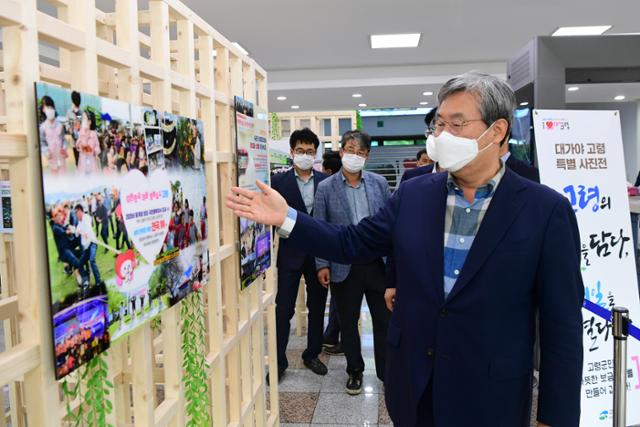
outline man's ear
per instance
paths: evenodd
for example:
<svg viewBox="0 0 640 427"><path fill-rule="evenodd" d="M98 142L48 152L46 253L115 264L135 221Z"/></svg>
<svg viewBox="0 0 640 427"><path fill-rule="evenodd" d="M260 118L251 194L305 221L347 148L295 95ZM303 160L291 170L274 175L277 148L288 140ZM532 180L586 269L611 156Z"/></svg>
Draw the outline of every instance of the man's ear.
<svg viewBox="0 0 640 427"><path fill-rule="evenodd" d="M497 142L500 146L505 141L508 136L509 130L509 122L505 119L499 119L494 123L492 128L493 134L492 142L496 143Z"/></svg>

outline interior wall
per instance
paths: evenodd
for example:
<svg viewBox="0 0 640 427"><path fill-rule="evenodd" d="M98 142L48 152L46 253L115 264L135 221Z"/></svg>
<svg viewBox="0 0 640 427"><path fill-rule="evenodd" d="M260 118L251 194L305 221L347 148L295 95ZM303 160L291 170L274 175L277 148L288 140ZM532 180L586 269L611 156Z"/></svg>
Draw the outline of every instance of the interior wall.
<svg viewBox="0 0 640 427"><path fill-rule="evenodd" d="M640 118L640 102L623 102L619 103L581 103L567 104L566 108L570 110L620 110L621 125L627 181L634 183L640 169L640 134L639 130Z"/></svg>
<svg viewBox="0 0 640 427"><path fill-rule="evenodd" d="M373 136L385 136L408 135L420 135L424 134L426 128L423 115L413 115L411 116L395 116L373 117L362 117L362 122L363 130ZM378 127L378 121L383 123L383 127Z"/></svg>

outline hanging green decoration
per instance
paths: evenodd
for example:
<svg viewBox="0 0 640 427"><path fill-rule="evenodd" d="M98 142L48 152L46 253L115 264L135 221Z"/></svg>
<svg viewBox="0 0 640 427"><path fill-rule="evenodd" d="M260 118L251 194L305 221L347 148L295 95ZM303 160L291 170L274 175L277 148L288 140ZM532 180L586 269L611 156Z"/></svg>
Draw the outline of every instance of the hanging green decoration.
<svg viewBox="0 0 640 427"><path fill-rule="evenodd" d="M113 384L107 380L108 370L108 366L105 358L107 353L102 353L89 361L77 375L77 382L73 386L65 379L62 383L62 389L65 400L66 418L74 427L78 426L97 427L113 427L107 421L107 415L112 413L113 408L108 396L113 388ZM80 403L76 411L71 408L71 404L75 399L80 399ZM84 391L82 388L84 384Z"/></svg>
<svg viewBox="0 0 640 427"><path fill-rule="evenodd" d="M272 140L280 140L281 138L281 125L280 120L277 114L275 113L271 113L271 123L270 136Z"/></svg>
<svg viewBox="0 0 640 427"><path fill-rule="evenodd" d="M362 119L359 110L356 110L356 129L358 130L362 130Z"/></svg>
<svg viewBox="0 0 640 427"><path fill-rule="evenodd" d="M197 282L193 287L194 291L183 300L181 307L182 329L181 328L183 357L183 380L185 388L186 409L188 418L187 427L202 427L211 425L211 420L209 412L210 400L207 373L209 367L206 361L205 352L205 339L206 335L204 305L202 299L201 285Z"/></svg>

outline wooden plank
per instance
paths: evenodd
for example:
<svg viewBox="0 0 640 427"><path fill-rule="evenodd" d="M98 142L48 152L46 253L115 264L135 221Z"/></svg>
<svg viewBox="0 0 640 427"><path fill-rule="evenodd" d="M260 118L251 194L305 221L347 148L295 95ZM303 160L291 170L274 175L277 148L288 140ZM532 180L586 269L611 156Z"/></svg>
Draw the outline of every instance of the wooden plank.
<svg viewBox="0 0 640 427"><path fill-rule="evenodd" d="M20 1L10 0L0 0L0 26L20 25L20 18L22 15L22 10Z"/></svg>
<svg viewBox="0 0 640 427"><path fill-rule="evenodd" d="M118 98L134 105L141 105L142 83L139 74L139 67L138 63L139 55L139 49L138 45L140 33L138 29L137 14L137 3L129 0L116 0L115 5L115 23L118 48L122 49L122 56L129 59L129 64L124 64L118 70Z"/></svg>
<svg viewBox="0 0 640 427"><path fill-rule="evenodd" d="M71 86L71 71L44 63L39 63L41 80L67 87Z"/></svg>
<svg viewBox="0 0 640 427"><path fill-rule="evenodd" d="M176 427L185 425L184 399L184 391L182 381L182 342L180 332L180 326L179 305L176 305L166 310L162 315L163 354L164 358L163 364L164 368L164 383L165 399L177 402L174 412L175 418L171 416L171 425Z"/></svg>
<svg viewBox="0 0 640 427"><path fill-rule="evenodd" d="M131 356L133 368L132 375L134 417L136 422L136 426L153 426L155 418L154 413L155 387L154 388L151 354L150 350L152 345L151 331L149 323L138 328L131 337Z"/></svg>
<svg viewBox="0 0 640 427"><path fill-rule="evenodd" d="M22 343L6 351L0 353L0 387L17 380L37 367L40 362L41 357L40 346Z"/></svg>
<svg viewBox="0 0 640 427"><path fill-rule="evenodd" d="M231 152L218 152L217 155L217 159L218 163L232 163L234 158L234 154Z"/></svg>
<svg viewBox="0 0 640 427"><path fill-rule="evenodd" d="M84 50L70 52L70 59L71 83L74 89L98 95L98 63L96 55L98 41L107 44L105 41L96 38L95 11L95 0L69 0L69 7L67 12L69 24L83 34L84 40Z"/></svg>
<svg viewBox="0 0 640 427"><path fill-rule="evenodd" d="M133 62L133 55L126 50L116 46L102 39L98 38L96 41L96 46L98 58L103 64L118 68L122 68L131 67Z"/></svg>
<svg viewBox="0 0 640 427"><path fill-rule="evenodd" d="M180 402L175 399L165 399L156 409L154 415L154 427L163 427L169 425L175 418L180 411Z"/></svg>
<svg viewBox="0 0 640 427"><path fill-rule="evenodd" d="M34 245L33 242L45 242L43 210L32 208L42 204L39 149L36 144L27 144L28 157L10 160L10 171L12 183L12 199L14 234L19 237L14 242L14 265L32 267L21 271L21 286L16 286L19 303L20 333L23 347L38 346L43 349L52 349L50 326L48 290L41 284L46 283L47 257L44 245ZM7 113L7 132L27 135L27 141L37 141L36 107L33 81L39 80L38 53L38 14L35 0L22 2L21 26L3 27L3 60L5 75L5 101ZM54 379L53 362L50 351L41 351L36 366L24 375L24 398L29 411L29 424L45 427L57 425L59 421L50 416L57 407L57 384Z"/></svg>
<svg viewBox="0 0 640 427"><path fill-rule="evenodd" d="M18 299L16 295L0 299L0 320L4 320L18 315L19 310L18 303Z"/></svg>
<svg viewBox="0 0 640 427"><path fill-rule="evenodd" d="M153 107L161 111L172 111L171 86L171 82L169 76L170 65L169 48L169 15L168 6L164 1L158 0L149 0L149 13L154 17L150 24L150 34L154 42L151 47L151 60L157 65L162 68L164 74L162 78L152 83L152 89ZM139 21L146 14L143 12L139 12Z"/></svg>
<svg viewBox="0 0 640 427"><path fill-rule="evenodd" d="M151 60L146 58L139 58L140 72L141 77L151 80L154 83L165 78L165 69Z"/></svg>
<svg viewBox="0 0 640 427"><path fill-rule="evenodd" d="M39 11L37 13L37 27L40 39L55 45L74 51L85 49L86 45L84 32L81 31L68 24Z"/></svg>
<svg viewBox="0 0 640 427"><path fill-rule="evenodd" d="M28 155L27 144L27 138L25 134L7 133L0 133L0 159L15 159L24 158Z"/></svg>

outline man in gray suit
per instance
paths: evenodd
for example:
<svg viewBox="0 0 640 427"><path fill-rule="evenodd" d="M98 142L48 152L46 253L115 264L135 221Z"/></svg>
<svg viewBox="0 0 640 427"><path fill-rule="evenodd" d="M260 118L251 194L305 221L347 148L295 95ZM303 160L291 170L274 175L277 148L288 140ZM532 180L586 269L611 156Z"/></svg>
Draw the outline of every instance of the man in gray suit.
<svg viewBox="0 0 640 427"><path fill-rule="evenodd" d="M331 286L331 294L336 300L342 335L342 345L347 361L347 371L349 379L346 385L347 393L354 395L361 393L363 372L365 367L361 352L358 324L363 296L365 295L373 321L375 362L377 376L383 381L385 365L385 354L387 327L390 315L385 305L384 297L385 289L385 262L380 258L371 263L359 265L344 265L316 258L318 280L325 287ZM348 131L342 136L340 153L342 160L342 169L320 183L316 191L313 216L331 223L345 225L358 224L362 219L375 214L384 206L390 196L390 190L384 177L363 170L370 151L371 143L369 135L359 131Z"/></svg>

